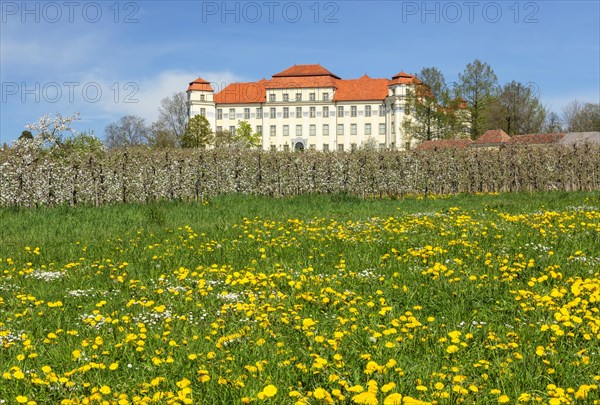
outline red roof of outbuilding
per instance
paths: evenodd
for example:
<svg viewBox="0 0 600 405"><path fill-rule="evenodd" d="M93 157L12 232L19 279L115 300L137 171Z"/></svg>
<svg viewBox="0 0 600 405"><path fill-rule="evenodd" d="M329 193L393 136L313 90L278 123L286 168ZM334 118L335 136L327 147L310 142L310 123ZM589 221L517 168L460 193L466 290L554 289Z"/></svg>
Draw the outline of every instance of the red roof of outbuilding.
<svg viewBox="0 0 600 405"><path fill-rule="evenodd" d="M541 134L534 134L516 135L512 137L509 143L512 144L524 145L541 144L547 144L558 143L565 135L565 133L545 133Z"/></svg>
<svg viewBox="0 0 600 405"><path fill-rule="evenodd" d="M492 144L497 144L508 143L512 138L501 129L497 129L495 130L490 130L486 131L483 135L473 142L473 145Z"/></svg>

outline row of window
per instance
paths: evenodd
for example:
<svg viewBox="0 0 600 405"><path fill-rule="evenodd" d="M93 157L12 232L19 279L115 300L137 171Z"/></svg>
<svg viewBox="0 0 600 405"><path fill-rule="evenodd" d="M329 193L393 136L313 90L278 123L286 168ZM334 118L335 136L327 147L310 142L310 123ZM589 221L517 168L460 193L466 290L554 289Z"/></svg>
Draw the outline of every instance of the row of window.
<svg viewBox="0 0 600 405"><path fill-rule="evenodd" d="M358 149L358 147L356 143L352 143L351 145L350 143L350 151L354 151ZM344 150L344 144L337 144L337 151L343 152ZM324 143L322 149L324 151L328 151L330 150L329 145L330 144ZM286 144L284 144L282 149L285 151L289 151L290 149L290 145ZM270 150L274 152L278 150L277 145L271 145ZM309 149L312 150L316 150L316 144L309 144ZM385 143L379 143L379 149L385 149Z"/></svg>
<svg viewBox="0 0 600 405"><path fill-rule="evenodd" d="M322 101L328 101L330 100L329 93L325 91L322 95ZM296 93L295 97L295 101L298 102L302 101L302 93ZM269 102L275 102L277 101L276 96L276 94L270 94L269 97ZM283 96L283 101L285 102L289 102L290 100L290 96L288 93L284 93ZM309 93L309 101L316 101L316 93Z"/></svg>
<svg viewBox="0 0 600 405"><path fill-rule="evenodd" d="M369 123L364 124L364 135L372 135L372 125ZM337 124L337 135L345 135L345 128L344 124ZM295 136L303 136L303 125L296 125L295 132ZM386 135L386 123L379 123L379 135ZM316 124L309 124L309 136L316 136ZM283 136L290 136L290 125L283 125L282 130ZM328 124L323 124L322 129L322 135L327 137L330 133ZM350 135L357 135L357 124L350 124ZM272 136L277 136L277 125L271 125L269 135ZM262 134L263 130L262 124L255 127L257 133ZM223 131L223 126L216 126L217 133ZM234 134L235 131L235 126L230 126L229 131Z"/></svg>
<svg viewBox="0 0 600 405"><path fill-rule="evenodd" d="M317 117L316 107L310 107L307 112L303 111L303 107L296 107L295 117L306 117L313 118ZM345 110L345 106L337 106L337 117L343 117L348 114ZM236 119L236 112L235 108L230 108L226 118L231 120ZM354 117L358 117L358 111L357 106L350 106L349 116ZM372 106L366 105L364 111L364 117L372 117ZM326 117L330 116L330 110L329 106L322 106L322 116ZM257 119L263 119L263 109L259 107L255 111L255 115ZM283 107L283 118L290 118L290 107ZM250 108L244 108L243 113L243 119L250 119ZM271 106L269 114L270 118L275 118L277 114L277 109ZM382 104L379 108L379 116L385 116L386 108ZM223 109L217 109L217 120L223 120ZM201 115L205 116L205 109L201 108Z"/></svg>

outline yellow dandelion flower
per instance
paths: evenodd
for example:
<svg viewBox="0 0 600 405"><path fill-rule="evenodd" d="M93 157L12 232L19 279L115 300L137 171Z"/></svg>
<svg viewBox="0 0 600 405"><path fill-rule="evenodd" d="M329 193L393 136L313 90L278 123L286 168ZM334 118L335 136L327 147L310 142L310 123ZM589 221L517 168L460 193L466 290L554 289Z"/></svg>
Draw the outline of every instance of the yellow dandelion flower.
<svg viewBox="0 0 600 405"><path fill-rule="evenodd" d="M277 387L271 384L265 387L262 392L263 392L265 396L269 398L274 397L277 393L278 392Z"/></svg>
<svg viewBox="0 0 600 405"><path fill-rule="evenodd" d="M504 404L502 403L508 403L510 402L510 398L506 395L501 395L498 399L498 403Z"/></svg>
<svg viewBox="0 0 600 405"><path fill-rule="evenodd" d="M392 389L396 388L396 384L393 382L389 382L391 383L385 384L381 387L381 391L385 393L392 390Z"/></svg>
<svg viewBox="0 0 600 405"><path fill-rule="evenodd" d="M402 405L402 395L397 393L395 393L388 395L384 400L383 405Z"/></svg>
<svg viewBox="0 0 600 405"><path fill-rule="evenodd" d="M458 346L454 345L451 345L447 347L446 352L450 354L455 353L459 350Z"/></svg>

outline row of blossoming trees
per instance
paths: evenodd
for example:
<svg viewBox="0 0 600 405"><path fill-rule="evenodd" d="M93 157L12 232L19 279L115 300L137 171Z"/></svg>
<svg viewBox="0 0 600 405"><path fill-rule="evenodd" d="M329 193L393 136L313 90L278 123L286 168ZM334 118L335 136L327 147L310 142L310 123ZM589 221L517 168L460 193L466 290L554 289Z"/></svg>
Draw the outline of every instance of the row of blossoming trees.
<svg viewBox="0 0 600 405"><path fill-rule="evenodd" d="M100 205L118 203L138 203L163 200L201 201L221 194L238 193L276 197L316 193L345 193L362 197L399 196L410 194L434 194L549 190L600 190L600 151L596 145L566 146L555 145L544 147L509 147L498 150L478 149L397 152L387 151L358 151L353 153L287 152L266 152L255 150L181 150L177 149L151 150L145 148L89 152L69 151L60 148L42 149L35 147L19 147L0 152L0 206Z"/></svg>

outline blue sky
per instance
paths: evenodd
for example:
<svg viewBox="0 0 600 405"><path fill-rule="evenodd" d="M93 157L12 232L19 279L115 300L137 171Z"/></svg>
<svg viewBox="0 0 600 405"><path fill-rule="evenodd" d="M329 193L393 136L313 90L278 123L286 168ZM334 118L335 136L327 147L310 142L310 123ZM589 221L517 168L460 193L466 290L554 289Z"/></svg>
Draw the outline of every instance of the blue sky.
<svg viewBox="0 0 600 405"><path fill-rule="evenodd" d="M320 1L253 1L233 2L211 1L61 1L27 2L2 0L0 6L0 80L2 84L0 119L0 143L10 143L18 137L26 124L34 122L43 114L60 112L64 115L79 111L82 119L75 126L80 131L91 129L103 139L105 126L127 114L141 115L149 124L156 119L160 100L186 88L188 83L199 76L216 83L260 80L295 64L319 63L342 78L356 78L366 73L372 77L389 77L400 71L417 73L424 67L435 66L443 72L449 82L456 81L466 65L477 58L491 65L502 84L512 80L531 83L548 109L558 112L571 100L600 103L600 5L599 1Z"/></svg>

